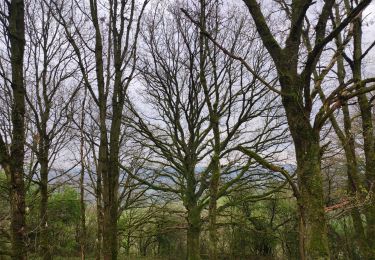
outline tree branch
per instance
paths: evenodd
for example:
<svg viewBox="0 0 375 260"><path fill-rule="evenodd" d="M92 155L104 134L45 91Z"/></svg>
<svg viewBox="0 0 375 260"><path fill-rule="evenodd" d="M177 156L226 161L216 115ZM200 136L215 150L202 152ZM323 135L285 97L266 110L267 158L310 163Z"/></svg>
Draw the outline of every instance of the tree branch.
<svg viewBox="0 0 375 260"><path fill-rule="evenodd" d="M300 193L297 187L289 173L283 168L273 164L269 162L256 153L244 147L239 146L238 148L237 146L237 150L252 158L264 167L272 171L281 173L288 181L292 188L294 195L298 198L300 197Z"/></svg>

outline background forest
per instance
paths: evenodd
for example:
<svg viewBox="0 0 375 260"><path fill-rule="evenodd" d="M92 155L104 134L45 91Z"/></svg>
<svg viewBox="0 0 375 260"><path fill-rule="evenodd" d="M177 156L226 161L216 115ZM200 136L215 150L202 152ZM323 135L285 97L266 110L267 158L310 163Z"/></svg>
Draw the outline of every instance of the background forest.
<svg viewBox="0 0 375 260"><path fill-rule="evenodd" d="M190 260L209 259L375 259L375 134L374 130L375 70L375 4L370 0L177 0L1 0L0 8L0 259L186 259Z"/></svg>

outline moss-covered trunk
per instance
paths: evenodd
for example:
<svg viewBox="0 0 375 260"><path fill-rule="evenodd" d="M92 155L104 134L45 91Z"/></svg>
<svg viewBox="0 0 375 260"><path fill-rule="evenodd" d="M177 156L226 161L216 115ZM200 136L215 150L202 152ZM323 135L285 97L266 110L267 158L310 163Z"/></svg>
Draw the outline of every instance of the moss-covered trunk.
<svg viewBox="0 0 375 260"><path fill-rule="evenodd" d="M302 88L297 84L300 82L298 77L291 78L281 78L281 82L285 89L290 94L283 96L282 102L286 111L287 119L291 134L293 139L296 156L298 184L300 195L297 199L300 221L299 220L300 259L329 259L328 235L324 207L323 182L321 172L321 153L319 141L320 139L319 130L314 129L311 125L310 120L310 111L301 109L302 98L299 91Z"/></svg>
<svg viewBox="0 0 375 260"><path fill-rule="evenodd" d="M187 184L183 200L187 213L187 218L186 216L187 224L187 254L186 260L200 260L200 235L202 222L201 221L201 214L202 208L198 204L198 200L197 195L195 191L196 189L197 183L195 179L195 167L190 167L196 163L188 163L196 161L189 156L186 159L186 164L185 166L187 170L185 174L187 177Z"/></svg>
<svg viewBox="0 0 375 260"><path fill-rule="evenodd" d="M320 154L319 137L314 137L310 140L302 140L303 144L300 147L296 146L297 159L297 170L300 193L300 197L298 201L300 217L300 225L299 229L300 235L300 249L302 250L300 253L302 259L329 259L329 254L327 230L324 208L323 184L320 168Z"/></svg>
<svg viewBox="0 0 375 260"><path fill-rule="evenodd" d="M210 260L214 260L218 259L217 244L218 239L217 234L217 228L216 224L217 218L217 198L219 179L219 174L216 170L213 174L211 181L210 188L210 192L209 213L209 257Z"/></svg>
<svg viewBox="0 0 375 260"><path fill-rule="evenodd" d="M192 205L188 208L187 217L188 224L187 233L187 260L200 260L200 243L201 221L201 209L194 205Z"/></svg>

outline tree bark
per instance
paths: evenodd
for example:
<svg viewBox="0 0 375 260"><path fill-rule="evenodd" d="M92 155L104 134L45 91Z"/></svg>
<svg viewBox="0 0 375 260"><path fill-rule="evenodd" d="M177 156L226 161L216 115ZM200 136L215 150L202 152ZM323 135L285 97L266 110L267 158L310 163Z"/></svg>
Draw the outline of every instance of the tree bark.
<svg viewBox="0 0 375 260"><path fill-rule="evenodd" d="M81 259L83 260L85 259L86 241L86 207L84 199L85 193L84 184L85 170L85 166L84 159L85 161L84 150L84 143L85 145L84 135L83 131L85 122L85 104L86 102L87 88L84 93L84 98L82 103L82 107L80 127L80 152L81 168L79 185L80 189L80 225L81 223L80 232L80 239Z"/></svg>
<svg viewBox="0 0 375 260"><path fill-rule="evenodd" d="M301 259L329 259L328 234L324 209L323 184L320 168L320 158L319 133L312 134L311 139L306 138L302 138L300 145L295 145L297 156L300 157L297 161L297 170L300 193L300 197L297 202L299 206L300 220L300 225L299 229L300 235L300 241Z"/></svg>
<svg viewBox="0 0 375 260"><path fill-rule="evenodd" d="M188 215L187 219L188 223L187 236L187 260L200 260L200 240L201 222L201 218L200 214L201 214L199 207L192 205L192 206L188 208Z"/></svg>
<svg viewBox="0 0 375 260"><path fill-rule="evenodd" d="M48 224L48 159L44 156L40 160L40 174L41 178L40 183L40 192L41 196L40 207L40 225L41 229L40 233L41 245L41 249L40 253L44 260L48 260L52 259L50 248L50 242Z"/></svg>
<svg viewBox="0 0 375 260"><path fill-rule="evenodd" d="M213 163L215 164L211 178L210 186L209 191L210 193L209 212L209 258L210 260L214 260L218 259L217 244L218 240L217 233L217 228L216 224L217 218L217 207L218 193L218 189L220 177L220 167L219 163L218 155L215 156L218 158L215 158Z"/></svg>
<svg viewBox="0 0 375 260"><path fill-rule="evenodd" d="M113 193L118 190L108 190L103 193L104 200L103 219L103 256L105 260L113 259L117 259L118 252L117 225L117 218L118 214L117 205L117 196ZM105 185L105 189L108 189L108 186ZM112 184L107 184L110 185Z"/></svg>
<svg viewBox="0 0 375 260"><path fill-rule="evenodd" d="M301 259L329 259L328 234L324 209L323 182L321 174L321 153L319 140L320 140L319 130L312 128L310 121L310 112L300 108L302 103L301 92L296 92L303 87L294 84L300 82L300 78L296 76L294 77L280 77L280 82L283 90L289 94L282 97L282 101L284 106L290 131L294 142L294 146L296 155L298 184L300 195L297 199L300 221L299 227L300 249L300 255Z"/></svg>
<svg viewBox="0 0 375 260"><path fill-rule="evenodd" d="M97 235L96 242L96 260L100 260L101 259L102 249L103 229L103 217L102 196L102 186L101 173L97 170L96 191L96 204L97 224L97 232L96 237Z"/></svg>
<svg viewBox="0 0 375 260"><path fill-rule="evenodd" d="M24 152L25 138L25 124L24 120L25 114L25 91L23 73L23 68L25 40L24 0L13 0L10 2L9 23L9 32L11 48L12 85L13 95L12 120L12 141L10 155L10 178L11 226L12 259L22 260L27 258L26 234L25 207L24 173L23 166L25 151Z"/></svg>
<svg viewBox="0 0 375 260"><path fill-rule="evenodd" d="M84 260L85 258L86 238L86 223L85 210L86 210L84 198L84 193L85 195L84 188L84 170L83 166L81 170L80 183L80 212L81 217L80 222L81 226L80 235L80 243L81 255L81 259Z"/></svg>

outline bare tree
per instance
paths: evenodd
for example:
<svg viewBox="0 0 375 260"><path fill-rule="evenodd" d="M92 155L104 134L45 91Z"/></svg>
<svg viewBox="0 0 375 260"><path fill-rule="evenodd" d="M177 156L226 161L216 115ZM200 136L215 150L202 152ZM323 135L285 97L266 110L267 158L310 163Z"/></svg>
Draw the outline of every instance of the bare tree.
<svg viewBox="0 0 375 260"><path fill-rule="evenodd" d="M41 254L44 259L51 259L51 252L47 209L49 193L48 183L66 172L57 174L52 167L59 162L59 154L63 152L70 140L69 132L74 109L74 100L78 91L80 83L73 78L78 66L72 66L73 60L73 52L64 36L63 27L53 19L52 10L42 1L30 1L27 6L27 33L29 41L27 48L28 65L26 73L27 83L26 81L27 91L26 98L29 110L28 117L30 128L31 141L30 146L37 159L36 165L31 167L35 173L34 182L40 186L40 220Z"/></svg>
<svg viewBox="0 0 375 260"><path fill-rule="evenodd" d="M176 5L171 5L166 8L156 7L154 12L149 13L145 29L142 33L145 47L145 52L139 70L144 89L141 93L143 97L143 110L136 101L131 109L135 116L129 120L140 135L135 140L150 151L151 155L141 176L133 176L153 189L172 194L181 199L186 210L187 230L187 259L200 259L200 245L199 238L202 227L201 212L208 206L209 210L211 247L212 257L216 256L216 204L218 199L236 189L239 182L251 178L251 171L254 161L244 158L237 150L237 146L244 146L270 157L281 148L277 146L283 142L283 130L277 103L264 85L255 78L246 76L246 71L240 63L224 55L219 48L202 38L198 28L194 28L189 20L185 19ZM242 52L243 56L251 58L259 73L267 78L271 73L273 68L266 65L264 49L257 48L254 31L244 31L247 20L242 17L230 22L238 13L237 9L226 16L213 1L210 7L213 12L207 14L207 27L219 42L231 49ZM197 17L202 16L199 1L190 5ZM253 41L255 45L248 45L248 40Z"/></svg>

